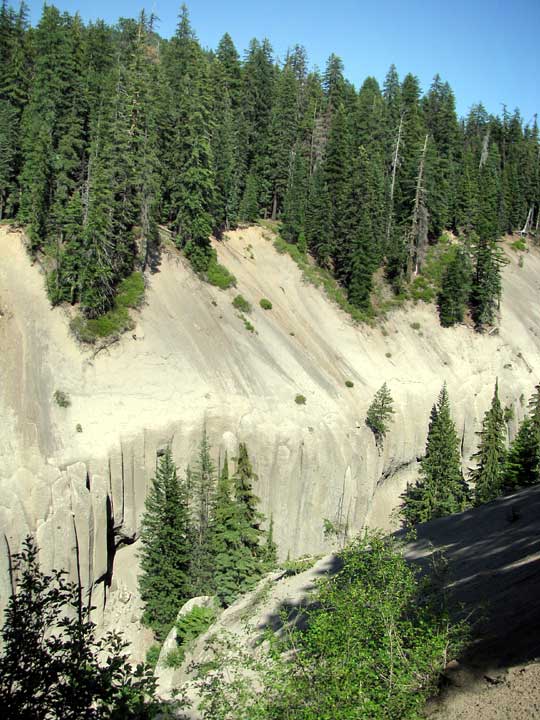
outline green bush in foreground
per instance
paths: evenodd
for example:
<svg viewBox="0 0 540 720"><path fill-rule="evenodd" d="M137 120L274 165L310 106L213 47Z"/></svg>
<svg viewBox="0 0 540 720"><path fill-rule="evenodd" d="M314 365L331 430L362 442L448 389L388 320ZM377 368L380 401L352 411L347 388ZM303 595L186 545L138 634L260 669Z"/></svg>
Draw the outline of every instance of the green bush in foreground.
<svg viewBox="0 0 540 720"><path fill-rule="evenodd" d="M305 405L306 403L306 398L304 395L298 394L295 397L295 403L299 405Z"/></svg>
<svg viewBox="0 0 540 720"><path fill-rule="evenodd" d="M219 660L219 651L201 674L199 685L203 697L204 717L214 720L312 720L415 720L421 717L425 701L436 689L438 679L447 662L455 656L463 639L463 626L451 626L439 592L418 578L417 571L406 562L395 540L370 533L339 553L344 565L337 575L320 581L313 597L314 602L305 612L305 629L288 625L283 642L274 640L268 657L251 662L241 648L236 649L238 661L236 668ZM262 694L255 691L252 673L246 680L245 667L262 681ZM231 656L230 642L221 649L224 655Z"/></svg>
<svg viewBox="0 0 540 720"><path fill-rule="evenodd" d="M134 667L127 661L127 644L114 632L98 640L95 634L95 626L90 619L90 609L82 603L78 586L66 582L64 573L58 570L47 576L39 569L37 545L27 536L21 553L11 556L11 566L18 585L6 608L0 655L0 703L5 720L29 718L36 720L125 720L132 718L149 720L158 714L159 708L154 696L156 683L150 668L142 663Z"/></svg>
<svg viewBox="0 0 540 720"><path fill-rule="evenodd" d="M263 297L260 301L260 307L265 310L271 310L273 306L272 305L271 301Z"/></svg>

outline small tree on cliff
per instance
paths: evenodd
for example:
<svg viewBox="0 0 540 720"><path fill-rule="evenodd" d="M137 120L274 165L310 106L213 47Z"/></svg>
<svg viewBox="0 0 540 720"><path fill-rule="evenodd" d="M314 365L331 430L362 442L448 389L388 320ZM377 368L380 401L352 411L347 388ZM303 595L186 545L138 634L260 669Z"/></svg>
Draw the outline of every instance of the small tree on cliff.
<svg viewBox="0 0 540 720"><path fill-rule="evenodd" d="M416 483L408 485L403 497L403 503L401 514L407 525L413 525L464 510L468 503L468 489L461 470L460 446L454 423L451 417L448 393L445 384L440 392L437 404L432 408L428 433L425 456L421 461L419 477Z"/></svg>
<svg viewBox="0 0 540 720"><path fill-rule="evenodd" d="M475 485L475 493L474 500L476 506L492 500L500 496L503 489L507 450L505 442L506 436L506 428L503 411L499 398L497 380L491 405L484 417L478 450L473 456L477 463L476 467L470 471L470 479Z"/></svg>
<svg viewBox="0 0 540 720"><path fill-rule="evenodd" d="M530 413L523 421L509 451L505 471L505 486L509 489L540 483L540 384L536 386L535 391L529 403Z"/></svg>
<svg viewBox="0 0 540 720"><path fill-rule="evenodd" d="M176 617L179 607L191 596L192 586L189 573L192 550L191 531L186 483L179 480L169 447L161 457L146 500L141 530L142 549L140 556L141 574L139 578L139 587L145 608L143 617L143 621L152 628L159 639L163 639Z"/></svg>
<svg viewBox="0 0 540 720"><path fill-rule="evenodd" d="M392 396L385 382L377 392L368 410L366 418L366 424L372 430L378 449L382 448L387 431L388 431L390 419L394 413Z"/></svg>

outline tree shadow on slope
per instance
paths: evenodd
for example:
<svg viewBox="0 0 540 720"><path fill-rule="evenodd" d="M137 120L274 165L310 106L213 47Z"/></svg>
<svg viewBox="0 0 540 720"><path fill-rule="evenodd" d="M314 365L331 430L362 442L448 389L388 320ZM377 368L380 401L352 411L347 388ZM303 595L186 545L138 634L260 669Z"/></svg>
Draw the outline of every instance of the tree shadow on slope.
<svg viewBox="0 0 540 720"><path fill-rule="evenodd" d="M472 669L481 672L496 668L504 668L534 660L540 656L540 485L502 498L479 508L418 526L416 540L407 545L406 556L426 571L432 562L434 552L442 552L448 564L445 582L453 612L458 616L468 617L472 628L470 642L461 659Z"/></svg>
<svg viewBox="0 0 540 720"><path fill-rule="evenodd" d="M309 611L319 606L314 594L318 581L335 575L343 566L343 560L337 555L331 555L322 563L310 573L310 578L303 587L297 589L294 594L294 598L286 598L256 628L257 632L254 642L255 645L263 641L269 629L276 634L283 632L288 627L296 627L304 630L307 624ZM285 572L284 579L289 575Z"/></svg>

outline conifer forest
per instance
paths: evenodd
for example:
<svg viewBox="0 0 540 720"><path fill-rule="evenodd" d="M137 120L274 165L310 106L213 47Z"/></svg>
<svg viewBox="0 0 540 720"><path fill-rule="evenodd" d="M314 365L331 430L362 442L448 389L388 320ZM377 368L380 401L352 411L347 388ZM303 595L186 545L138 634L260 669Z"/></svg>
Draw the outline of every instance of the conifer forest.
<svg viewBox="0 0 540 720"><path fill-rule="evenodd" d="M3 0L0 16L0 218L15 218L27 228L32 254L44 261L51 303L79 303L86 318L97 318L113 306L120 282L155 262L162 228L167 229L199 273L206 274L213 261L209 237L261 217L280 221L283 240L310 254L336 277L353 306L369 314L373 276L382 268L396 295L422 268L428 247L447 229L461 237L455 260L447 269L439 299L441 322L447 326L461 321L468 305L479 329L494 320L501 289L498 238L508 232L538 233L540 186L538 123L525 124L518 110L503 109L501 116L489 115L481 104L472 107L465 118L457 117L452 89L438 74L424 91L415 77L390 66L382 87L370 76L357 89L347 79L340 56L331 54L323 71L311 69L306 49L295 45L279 63L268 40L253 39L242 56L226 32L215 49L201 48L184 5L180 11L176 32L169 41L158 37L153 16L141 12L137 19L120 19L116 25L90 23L46 5L36 27L30 28L24 3L16 11Z"/></svg>

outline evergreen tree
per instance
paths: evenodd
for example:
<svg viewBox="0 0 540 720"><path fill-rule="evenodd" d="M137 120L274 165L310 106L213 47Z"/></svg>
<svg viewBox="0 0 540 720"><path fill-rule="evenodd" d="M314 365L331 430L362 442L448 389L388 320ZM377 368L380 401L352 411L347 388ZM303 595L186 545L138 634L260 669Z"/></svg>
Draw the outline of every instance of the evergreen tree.
<svg viewBox="0 0 540 720"><path fill-rule="evenodd" d="M142 519L141 530L142 547L140 557L141 574L139 578L139 586L144 608L143 621L152 628L159 640L165 637L174 621L179 608L193 593L193 586L190 576L190 563L193 545L186 483L179 480L169 447L159 459L157 468L145 504L145 511Z"/></svg>
<svg viewBox="0 0 540 720"><path fill-rule="evenodd" d="M366 415L366 425L371 429L374 434L376 442L378 448L382 448L385 436L388 431L391 418L394 413L392 397L386 383L384 383L376 393Z"/></svg>
<svg viewBox="0 0 540 720"><path fill-rule="evenodd" d="M472 309L472 315L477 329L482 330L485 326L494 323L502 291L501 269L505 262L502 253L495 240L479 237L472 234L471 239L473 262L473 279L470 298Z"/></svg>
<svg viewBox="0 0 540 720"><path fill-rule="evenodd" d="M211 458L209 441L204 427L199 449L197 461L194 468L190 472L190 496L192 511L192 522L194 533L190 570L192 589L194 595L207 595L213 586L213 576L215 565L214 550L212 540L211 526L216 506L216 473L215 466Z"/></svg>
<svg viewBox="0 0 540 720"><path fill-rule="evenodd" d="M538 483L540 482L540 385L537 385L529 403L530 412L521 424L508 453L504 476L504 484L507 489L513 489Z"/></svg>
<svg viewBox="0 0 540 720"><path fill-rule="evenodd" d="M475 486L474 500L476 506L497 498L502 492L507 451L505 443L506 437L506 428L503 412L498 393L498 382L497 380L491 405L484 417L478 450L472 457L477 463L476 467L470 471L469 477Z"/></svg>
<svg viewBox="0 0 540 720"><path fill-rule="evenodd" d="M238 595L249 590L260 576L261 565L249 546L245 541L245 519L242 515L240 505L232 495L228 469L227 456L225 460L217 487L215 510L209 528L209 544L213 552L213 572L212 583L216 593L225 606L230 605Z"/></svg>
<svg viewBox="0 0 540 720"><path fill-rule="evenodd" d="M469 495L467 485L463 477L461 466L460 445L454 423L451 417L448 393L444 384L436 405L432 407L425 454L420 463L419 479L413 484L408 484L403 499L401 514L406 524L411 526L416 524L464 510L468 503Z"/></svg>
<svg viewBox="0 0 540 720"><path fill-rule="evenodd" d="M235 501L238 508L240 517L243 523L242 535L242 541L249 549L254 558L260 557L261 549L260 543L262 534L261 525L264 516L257 509L259 500L253 492L253 482L257 480L248 453L246 443L240 443L238 453L236 470L233 480Z"/></svg>
<svg viewBox="0 0 540 720"><path fill-rule="evenodd" d="M438 296L438 306L440 322L443 327L448 327L463 322L471 285L471 270L468 256L463 247L459 247L444 272L441 283L441 289Z"/></svg>
<svg viewBox="0 0 540 720"><path fill-rule="evenodd" d="M292 243L298 243L301 235L304 231L308 190L308 169L306 159L303 154L301 146L298 146L294 151L294 156L292 173L287 188L284 200L282 227L281 234L286 241Z"/></svg>

